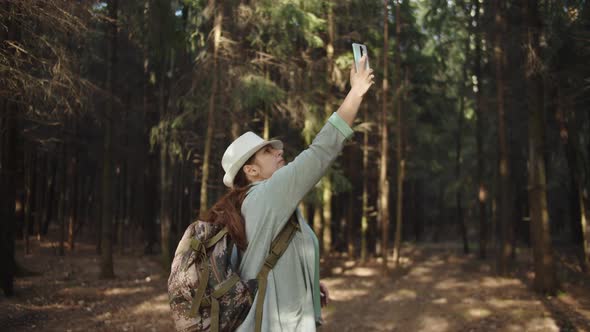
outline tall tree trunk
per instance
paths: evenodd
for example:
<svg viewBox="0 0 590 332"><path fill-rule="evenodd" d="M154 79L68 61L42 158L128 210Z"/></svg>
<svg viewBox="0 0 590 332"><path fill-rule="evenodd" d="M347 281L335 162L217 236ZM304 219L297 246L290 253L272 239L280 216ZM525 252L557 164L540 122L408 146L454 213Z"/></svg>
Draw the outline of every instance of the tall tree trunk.
<svg viewBox="0 0 590 332"><path fill-rule="evenodd" d="M161 137L160 148L160 208L159 212L160 222L161 246L161 258L162 264L165 268L170 269L172 257L173 254L171 230L172 224L172 176L173 166L169 153L169 147L168 143L169 139L169 128L165 128L165 134ZM160 111L161 121L166 121L166 116L165 111L161 106ZM160 98L163 98L164 89L160 87ZM162 70L162 79L164 74L165 70Z"/></svg>
<svg viewBox="0 0 590 332"><path fill-rule="evenodd" d="M57 188L59 188L58 214L57 220L58 220L60 226L59 241L59 256L65 256L65 239L68 199L68 190L67 185L69 181L67 181L67 170L68 164L67 155L66 140L64 140L61 145L61 152L59 156L58 169L59 174ZM64 127L62 135L65 137L66 133L66 123L63 123Z"/></svg>
<svg viewBox="0 0 590 332"><path fill-rule="evenodd" d="M0 98L0 193L0 263L0 286L7 297L14 296L14 278L16 271L15 248L15 242L17 222L15 211L17 164L16 160L18 136L17 104L4 98ZM3 17L2 22L8 29L1 29L0 36L16 43L20 42L20 28L17 17L22 13L18 13L18 7L9 2L4 5L9 17Z"/></svg>
<svg viewBox="0 0 590 332"><path fill-rule="evenodd" d="M554 264L552 249L546 191L547 185L545 170L544 151L545 145L543 111L543 85L541 69L542 65L540 50L540 39L542 32L542 23L538 15L537 1L527 0L524 5L524 15L527 23L527 58L526 71L529 119L529 156L528 160L529 192L529 204L531 220L531 236L533 247L535 278L534 285L536 290L540 292L554 294L557 288L557 282Z"/></svg>
<svg viewBox="0 0 590 332"><path fill-rule="evenodd" d="M160 54L159 65L160 76L159 81L158 104L159 121L163 128L163 132L160 138L160 203L159 216L160 220L161 252L161 263L166 270L170 269L173 253L174 238L172 233L173 217L172 190L174 163L171 157L171 150L169 145L171 128L169 124L171 117L168 113L166 98L166 79L173 54L173 50L167 40L170 36L167 33L166 26L170 24L169 17L171 10L171 0L162 0L158 2L159 6L153 11L158 18L157 25L158 25Z"/></svg>
<svg viewBox="0 0 590 332"><path fill-rule="evenodd" d="M462 71L462 78L459 89L459 95L460 101L458 117L458 125L456 147L455 174L456 180L460 185L457 187L456 198L457 222L459 226L461 235L463 242L463 250L465 254L469 254L469 248L467 236L467 232L464 217L462 203L462 196L463 186L461 177L462 155L462 138L464 119L464 113L466 93L467 71L467 67L469 62L470 34L468 33L465 43L465 49L466 61L463 66Z"/></svg>
<svg viewBox="0 0 590 332"><path fill-rule="evenodd" d="M263 116L263 139L268 140L270 139L270 120L268 106L265 105L263 111L262 110ZM268 78L268 73L267 71L266 77Z"/></svg>
<svg viewBox="0 0 590 332"><path fill-rule="evenodd" d="M138 194L137 217L142 221L143 240L145 245L143 252L147 255L151 255L156 244L156 227L155 220L158 213L157 205L155 201L158 195L158 186L157 182L158 176L158 153L147 150L147 165L144 172L138 175ZM143 55L143 118L145 122L145 127L150 128L158 124L158 114L153 110L150 111L150 102L149 98L150 92L149 84L151 67L150 62L150 51L149 32L144 40ZM144 4L143 15L144 19L143 24L144 31L150 31L151 26L150 21L151 9L150 4L151 0L145 0Z"/></svg>
<svg viewBox="0 0 590 332"><path fill-rule="evenodd" d="M112 161L113 157L112 138L112 130L114 111L114 99L116 76L115 66L117 61L117 36L118 14L118 0L110 0L107 2L108 10L108 14L110 21L108 25L107 39L108 47L106 89L110 94L107 100L106 113L104 126L105 126L103 154L102 195L101 203L102 201L101 251L100 278L114 278L113 257L112 228L113 221L112 196L113 176Z"/></svg>
<svg viewBox="0 0 590 332"><path fill-rule="evenodd" d="M75 233L75 228L78 223L78 182L79 178L78 165L78 157L76 145L74 143L72 154L69 159L68 172L68 177L70 180L71 189L70 190L69 198L70 206L69 204L68 223L68 246L71 252L74 250ZM75 123L73 123L74 131L74 140L77 136L77 128Z"/></svg>
<svg viewBox="0 0 590 332"><path fill-rule="evenodd" d="M368 178L369 170L368 166L369 148L369 129L365 128L363 135L363 146L362 151L363 155L362 160L362 170L363 174L362 179L362 183L363 187L362 192L362 200L361 235L361 261L365 262L368 255L368 232L369 224L368 226L369 210L368 201L369 197L368 186ZM364 122L366 126L368 122L368 112L364 110Z"/></svg>
<svg viewBox="0 0 590 332"><path fill-rule="evenodd" d="M327 95L324 104L324 109L326 120L333 112L332 78L334 67L334 48L335 32L333 14L333 8L334 4L331 0L326 2L327 17L328 39L326 45L326 89ZM323 178L323 227L322 241L324 253L329 254L332 249L332 176L330 171Z"/></svg>
<svg viewBox="0 0 590 332"><path fill-rule="evenodd" d="M444 186L442 181L439 181L438 188L438 220L435 221L436 223L434 227L434 232L432 240L434 242L440 241L440 236L442 232L444 224L446 220L445 210L444 193Z"/></svg>
<svg viewBox="0 0 590 332"><path fill-rule="evenodd" d="M76 226L74 232L74 240L77 236L81 236L83 231L83 227L87 225L89 220L88 214L92 207L86 205L87 199L87 187L88 177L78 164L77 178L76 182L78 183L76 191L77 196L76 201L75 221Z"/></svg>
<svg viewBox="0 0 590 332"><path fill-rule="evenodd" d="M183 217L184 199L184 162L181 158L178 163L178 178L175 184L176 189L175 189L177 197L176 202L177 206L176 207L177 215L175 219L177 225L176 229L180 230L184 229L183 223L184 215Z"/></svg>
<svg viewBox="0 0 590 332"><path fill-rule="evenodd" d="M35 235L38 242L41 240L41 227L46 203L44 199L47 186L47 179L48 171L46 167L47 164L46 159L47 157L45 153L39 150L38 155L38 160L36 164L36 171L38 178L36 182L35 191L35 214L34 212Z"/></svg>
<svg viewBox="0 0 590 332"><path fill-rule="evenodd" d="M24 188L25 192L24 207L24 220L23 235L25 251L25 254L30 254L29 232L29 228L31 223L31 219L32 201L34 186L33 182L34 172L32 169L34 167L35 161L33 157L34 152L30 144L25 144L24 149Z"/></svg>
<svg viewBox="0 0 590 332"><path fill-rule="evenodd" d="M117 238L120 253L123 254L125 246L125 229L127 222L127 205L128 207L127 184L128 181L127 176L127 171L126 160L123 158L120 162L118 179L119 177L118 193L120 198L118 203L119 205L117 216L117 224L118 226L117 233L118 231Z"/></svg>
<svg viewBox="0 0 590 332"><path fill-rule="evenodd" d="M355 242L356 234L354 229L355 225L355 211L358 206L355 199L356 192L355 189L358 177L358 176L353 179L351 177L352 187L349 192L341 196L341 204L346 207L342 212L341 223L341 227L342 235L345 247L344 249L349 259L354 259L356 254ZM358 174L358 153L355 145L351 145L346 147L343 154L344 158L343 165L347 165L346 174Z"/></svg>
<svg viewBox="0 0 590 332"><path fill-rule="evenodd" d="M145 198L141 201L142 207L139 216L143 216L143 233L145 245L143 253L149 255L154 254L154 248L157 243L157 229L155 221L158 211L156 200L158 196L158 190L154 180L158 178L157 172L158 164L157 155L153 155L148 157L148 171L141 175L141 181L143 181L146 189L143 197Z"/></svg>
<svg viewBox="0 0 590 332"><path fill-rule="evenodd" d="M354 214L355 200L355 193L353 189L347 194L348 200L348 204L346 218L345 216L346 222L346 238L347 250L348 258L351 259L355 258L355 239L353 229L354 224L353 220L355 220Z"/></svg>
<svg viewBox="0 0 590 332"><path fill-rule="evenodd" d="M53 216L53 211L55 204L55 196L56 198L55 190L57 179L57 164L56 157L48 156L47 161L47 172L48 176L47 185L45 189L45 206L43 212L43 218L41 228L41 235L47 235L49 224Z"/></svg>
<svg viewBox="0 0 590 332"><path fill-rule="evenodd" d="M0 105L2 112L0 115L0 218L2 218L0 224L0 262L0 286L7 297L14 295L14 275L16 271L15 250L16 224L15 206L16 190L16 166L17 122L17 113L16 104L3 98L0 98ZM13 5L9 2L5 5L7 17L2 17L2 24L9 29L1 29L0 34L0 38L17 42L20 40L20 28L17 22L19 21L13 18L21 13L16 12L18 7Z"/></svg>
<svg viewBox="0 0 590 332"><path fill-rule="evenodd" d="M270 139L270 111L269 107L270 106L265 103L264 103L262 111L263 117L263 139L268 140ZM264 74L267 81L271 80L270 79L270 71L266 65L263 65Z"/></svg>
<svg viewBox="0 0 590 332"><path fill-rule="evenodd" d="M17 162L15 158L17 150L16 148L18 136L17 125L17 105L10 101L1 99L2 112L0 115L0 164L0 216L2 220L0 224L0 258L2 262L0 265L0 283L5 295L10 297L14 295L14 278L16 271L15 248L15 240L17 223L15 210ZM10 25L13 30L9 29L9 34L8 39L17 41L18 35L16 23L11 16L8 20Z"/></svg>
<svg viewBox="0 0 590 332"><path fill-rule="evenodd" d="M383 270L387 271L387 249L389 237L389 184L389 180L387 176L388 164L388 135L387 112L388 81L387 77L388 51L388 20L389 12L388 5L389 1L384 0L383 13L384 31L383 63L382 104L381 122L380 126L381 136L381 154L380 163L379 186L379 218L382 229L381 248L381 253L383 260Z"/></svg>
<svg viewBox="0 0 590 332"><path fill-rule="evenodd" d="M16 105L10 101L2 100L2 114L0 131L1 137L0 136L1 149L0 154L2 166L0 170L1 209L2 222L0 224L0 256L2 263L0 269L1 286L6 296L14 296L14 278L16 270L15 252L16 220L15 208L16 186L16 160L17 128Z"/></svg>
<svg viewBox="0 0 590 332"><path fill-rule="evenodd" d="M494 42L494 54L496 77L498 126L499 154L499 189L498 193L499 207L499 211L498 215L500 228L498 243L497 260L497 273L504 276L508 273L511 254L512 252L512 219L511 215L512 211L510 181L510 168L505 119L504 91L505 87L504 74L504 66L505 60L503 35L505 31L505 19L503 11L505 4L505 0L499 0L494 2L495 29Z"/></svg>
<svg viewBox="0 0 590 332"><path fill-rule="evenodd" d="M103 222L102 219L103 207L102 200L103 192L102 194L103 179L103 175L102 168L97 168L92 181L93 187L97 188L101 188L99 193L93 196L94 210L93 216L95 228L94 229L95 234L97 234L96 239L96 255L102 255L102 226Z"/></svg>
<svg viewBox="0 0 590 332"><path fill-rule="evenodd" d="M395 61L396 65L395 70L396 79L395 97L394 101L397 107L397 144L396 148L397 170L397 191L396 214L396 225L393 256L395 267L399 265L400 256L403 216L403 201L404 197L403 193L405 173L405 161L403 153L403 125L401 105L402 105L401 80L401 41L400 43L401 34L400 9L401 3L396 0L396 52Z"/></svg>
<svg viewBox="0 0 590 332"><path fill-rule="evenodd" d="M411 214L411 220L413 227L414 238L416 242L420 242L422 240L424 231L423 221L424 219L424 214L421 208L421 202L423 198L422 189L422 181L418 180L412 180L411 183L411 192L410 197L412 197L409 210Z"/></svg>
<svg viewBox="0 0 590 332"><path fill-rule="evenodd" d="M584 254L582 260L582 269L587 272L590 270L590 225L588 225L588 219L586 206L584 198L584 195L581 182L578 185L578 193L580 208L580 220L583 237L583 252Z"/></svg>
<svg viewBox="0 0 590 332"><path fill-rule="evenodd" d="M211 150L215 121L216 98L217 94L219 77L218 66L219 56L218 56L221 39L223 18L223 8L221 3L218 3L217 5L214 23L213 34L213 58L212 81L212 85L209 102L207 126L202 169L200 205L199 212L202 216L208 210L208 184ZM215 1L210 1L213 3L211 8L215 7Z"/></svg>
<svg viewBox="0 0 590 332"><path fill-rule="evenodd" d="M485 259L487 255L488 237L488 231L486 213L487 189L484 180L484 174L483 127L483 89L482 84L483 80L481 67L483 30L480 15L480 0L474 0L475 6L475 12L474 21L476 26L475 47L474 72L476 79L475 83L476 109L476 138L477 170L476 179L478 186L477 195L479 227L479 259Z"/></svg>
<svg viewBox="0 0 590 332"><path fill-rule="evenodd" d="M569 177L570 175L570 185L568 198L570 205L570 225L572 232L572 236L571 240L575 245L580 264L581 269L587 273L590 269L588 262L587 242L583 231L586 226L586 219L583 194L583 171L579 165L580 159L580 149L578 141L578 135L577 122L582 120L576 118L576 114L572 108L572 103L568 98L564 97L562 92L558 87L557 94L557 118L559 126L561 141L565 148Z"/></svg>

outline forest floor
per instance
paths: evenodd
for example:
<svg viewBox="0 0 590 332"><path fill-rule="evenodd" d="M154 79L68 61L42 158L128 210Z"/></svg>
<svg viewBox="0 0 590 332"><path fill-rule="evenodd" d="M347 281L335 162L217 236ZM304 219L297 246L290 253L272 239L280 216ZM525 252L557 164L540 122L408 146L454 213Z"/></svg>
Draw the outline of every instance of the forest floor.
<svg viewBox="0 0 590 332"><path fill-rule="evenodd" d="M320 331L422 331L427 332L460 331L590 331L590 277L579 272L571 261L560 256L558 272L562 288L556 296L540 296L531 291L532 275L527 252L519 252L519 269L508 277L502 278L491 275L490 262L480 261L472 255L464 255L453 245L405 244L400 268L384 276L379 261L371 261L364 265L335 256L323 264L323 280L329 286L332 302L324 311L325 324ZM41 246L33 241L32 255L23 255L21 242L17 247L17 258L20 264L39 275L17 278L16 283L16 296L9 299L0 295L0 331L173 331L173 324L170 317L166 289L167 274L163 272L156 258L134 253L116 254L114 258L116 279L106 281L98 279L99 259L91 245L78 245L75 251L59 257L54 243L45 243Z"/></svg>

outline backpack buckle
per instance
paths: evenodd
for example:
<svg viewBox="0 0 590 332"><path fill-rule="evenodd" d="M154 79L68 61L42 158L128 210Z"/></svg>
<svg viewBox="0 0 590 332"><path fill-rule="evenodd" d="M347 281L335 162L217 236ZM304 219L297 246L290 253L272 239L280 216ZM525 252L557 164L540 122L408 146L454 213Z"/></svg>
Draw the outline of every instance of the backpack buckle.
<svg viewBox="0 0 590 332"><path fill-rule="evenodd" d="M192 249L197 252L201 251L202 247L203 247L203 243L199 240L195 238L194 237L191 241L190 245L191 249Z"/></svg>

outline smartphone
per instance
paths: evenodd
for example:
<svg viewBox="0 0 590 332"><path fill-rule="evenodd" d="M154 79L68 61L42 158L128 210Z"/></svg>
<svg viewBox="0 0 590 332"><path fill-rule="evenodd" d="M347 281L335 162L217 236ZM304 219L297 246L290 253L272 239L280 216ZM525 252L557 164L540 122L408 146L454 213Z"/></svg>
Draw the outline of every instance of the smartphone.
<svg viewBox="0 0 590 332"><path fill-rule="evenodd" d="M355 65L355 69L358 73L359 63L360 65L360 60L363 55L367 55L367 58L365 70L370 68L369 63L367 48L364 44L352 43L353 52Z"/></svg>

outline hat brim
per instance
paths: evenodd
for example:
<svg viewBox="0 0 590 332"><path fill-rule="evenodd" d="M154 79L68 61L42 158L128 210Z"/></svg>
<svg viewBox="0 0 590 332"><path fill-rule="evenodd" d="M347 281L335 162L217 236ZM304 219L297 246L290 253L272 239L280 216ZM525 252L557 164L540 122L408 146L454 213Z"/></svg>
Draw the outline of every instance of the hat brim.
<svg viewBox="0 0 590 332"><path fill-rule="evenodd" d="M251 158L255 153L265 146L270 145L276 149L283 149L283 145L282 141L278 140L272 140L268 141L264 141L250 148L247 152L243 154L241 158L234 163L230 169L226 173L223 178L223 182L226 187L232 188L234 179L238 172L243 166L247 160Z"/></svg>

